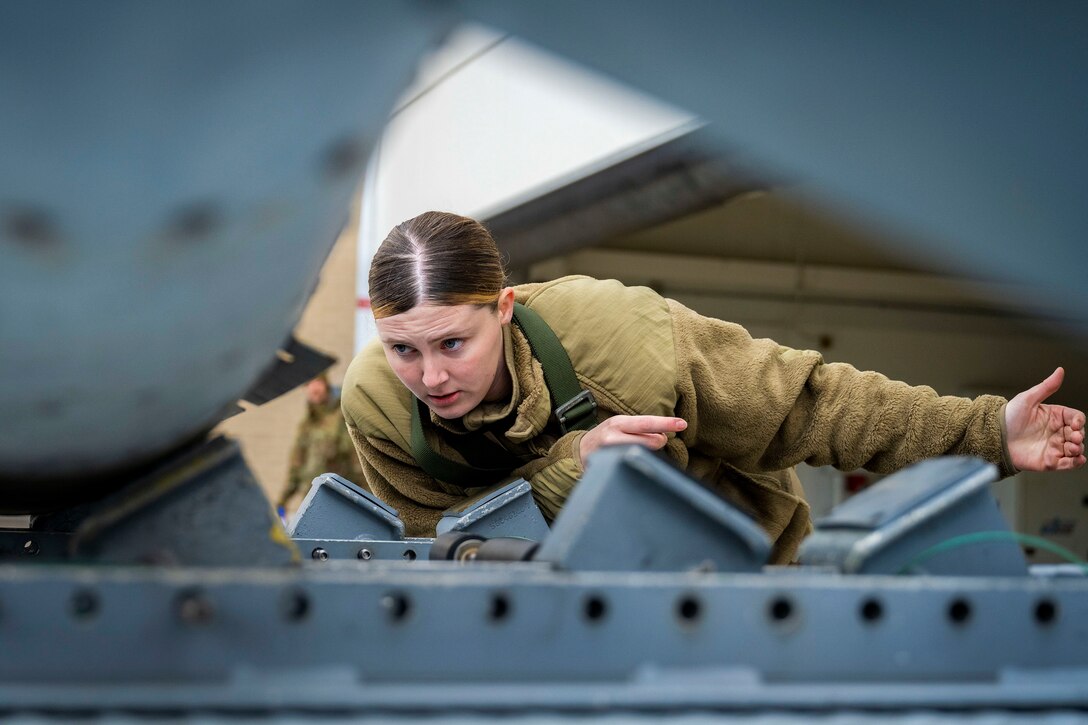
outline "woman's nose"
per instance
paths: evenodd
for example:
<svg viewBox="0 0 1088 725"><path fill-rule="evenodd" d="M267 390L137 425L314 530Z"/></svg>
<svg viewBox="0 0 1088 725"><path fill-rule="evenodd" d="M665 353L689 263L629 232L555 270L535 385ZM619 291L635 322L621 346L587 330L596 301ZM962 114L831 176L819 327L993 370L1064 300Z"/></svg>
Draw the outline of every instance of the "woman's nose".
<svg viewBox="0 0 1088 725"><path fill-rule="evenodd" d="M424 360L422 381L425 386L430 389L434 389L440 386L448 379L448 375L443 365L437 360L432 359L430 360Z"/></svg>

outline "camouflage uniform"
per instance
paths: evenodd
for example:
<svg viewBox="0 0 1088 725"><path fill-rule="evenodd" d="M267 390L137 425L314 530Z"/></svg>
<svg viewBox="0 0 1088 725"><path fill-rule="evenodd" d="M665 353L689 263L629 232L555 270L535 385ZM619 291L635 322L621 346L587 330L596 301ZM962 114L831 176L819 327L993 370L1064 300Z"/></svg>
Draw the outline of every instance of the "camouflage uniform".
<svg viewBox="0 0 1088 725"><path fill-rule="evenodd" d="M327 401L316 405L309 402L306 416L299 426L295 444L291 456L287 484L277 504L289 512L295 510L308 491L311 480L324 473L335 473L353 482L359 482L364 479L354 445L345 425L341 412L339 396L330 391Z"/></svg>

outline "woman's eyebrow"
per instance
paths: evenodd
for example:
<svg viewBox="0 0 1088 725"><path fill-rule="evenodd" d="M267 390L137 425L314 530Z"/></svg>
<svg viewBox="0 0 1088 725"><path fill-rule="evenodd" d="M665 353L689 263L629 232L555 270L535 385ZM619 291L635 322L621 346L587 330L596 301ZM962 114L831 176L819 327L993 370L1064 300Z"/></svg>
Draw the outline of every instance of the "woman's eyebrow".
<svg viewBox="0 0 1088 725"><path fill-rule="evenodd" d="M449 339L453 339L466 337L467 335L466 331L460 327L455 327L453 328L448 328L444 330L426 338L427 342L431 343L440 342Z"/></svg>
<svg viewBox="0 0 1088 725"><path fill-rule="evenodd" d="M439 342L444 340L458 338L463 338L468 336L468 331L461 326L446 328L441 328L432 334L426 334L422 339L424 343L431 344ZM389 333L385 335L379 333L378 337L383 344L391 345L398 344L405 344L414 347L414 343L405 339L397 333Z"/></svg>

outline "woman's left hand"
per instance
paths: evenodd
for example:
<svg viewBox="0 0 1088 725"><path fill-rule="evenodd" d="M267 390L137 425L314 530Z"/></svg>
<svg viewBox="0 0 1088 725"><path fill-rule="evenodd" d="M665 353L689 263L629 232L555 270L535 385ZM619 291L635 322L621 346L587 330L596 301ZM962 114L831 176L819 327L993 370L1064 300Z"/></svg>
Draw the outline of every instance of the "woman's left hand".
<svg viewBox="0 0 1088 725"><path fill-rule="evenodd" d="M1005 413L1008 448L1013 465L1024 471L1072 470L1085 464L1084 445L1085 413L1065 406L1043 404L1045 400L1059 390L1064 377L1064 370L1059 367L1041 383L1017 395L1007 403Z"/></svg>

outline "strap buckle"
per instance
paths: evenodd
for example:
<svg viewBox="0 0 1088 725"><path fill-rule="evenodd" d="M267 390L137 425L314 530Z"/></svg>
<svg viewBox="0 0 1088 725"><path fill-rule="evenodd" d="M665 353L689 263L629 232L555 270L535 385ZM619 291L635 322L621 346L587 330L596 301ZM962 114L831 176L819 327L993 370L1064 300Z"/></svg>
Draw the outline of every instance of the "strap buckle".
<svg viewBox="0 0 1088 725"><path fill-rule="evenodd" d="M571 430L576 429L585 418L594 414L598 406L589 390L583 389L575 396L555 409L555 413L558 420L561 432L565 434Z"/></svg>

